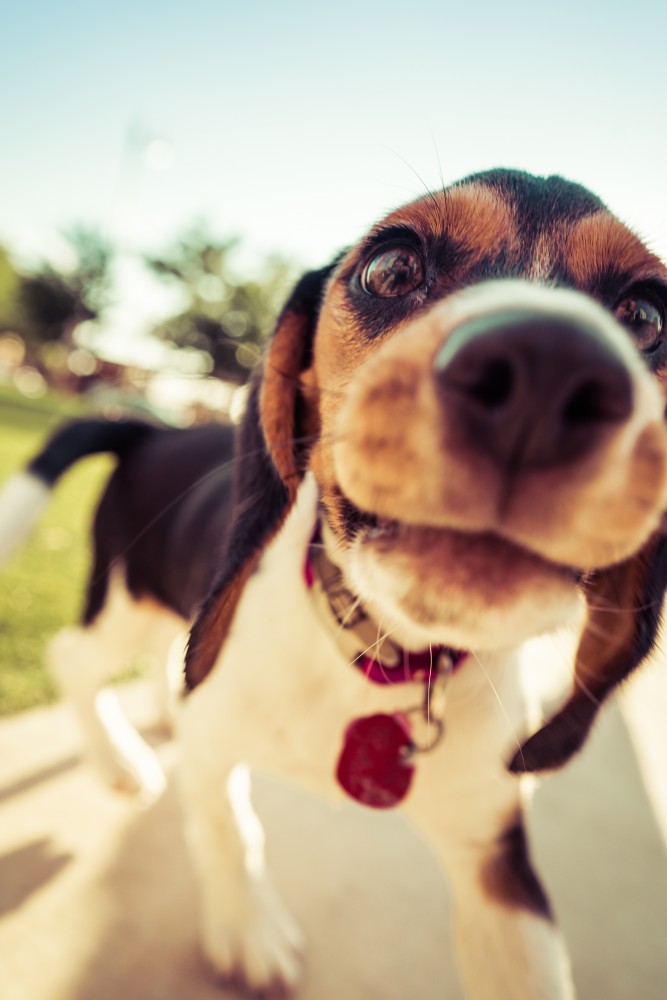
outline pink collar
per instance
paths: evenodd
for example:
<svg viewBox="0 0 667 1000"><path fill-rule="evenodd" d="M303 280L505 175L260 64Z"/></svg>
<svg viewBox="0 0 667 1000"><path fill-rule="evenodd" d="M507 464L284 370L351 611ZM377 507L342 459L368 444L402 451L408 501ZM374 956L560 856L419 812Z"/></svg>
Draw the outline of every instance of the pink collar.
<svg viewBox="0 0 667 1000"><path fill-rule="evenodd" d="M450 669L454 671L462 664L467 654L463 651L454 650L449 647L439 645L426 650L415 652L403 650L403 661L402 666L395 668L388 674L387 669L379 662L367 654L352 663L373 683L384 685L422 681L427 683L436 669L436 663L446 657L451 663Z"/></svg>

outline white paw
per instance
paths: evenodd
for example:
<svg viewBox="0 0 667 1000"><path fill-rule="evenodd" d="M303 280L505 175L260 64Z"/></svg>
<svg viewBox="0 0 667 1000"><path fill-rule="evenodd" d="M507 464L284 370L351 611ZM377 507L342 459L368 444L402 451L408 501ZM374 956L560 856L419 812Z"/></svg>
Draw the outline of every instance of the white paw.
<svg viewBox="0 0 667 1000"><path fill-rule="evenodd" d="M253 883L249 895L238 909L244 915L237 921L205 918L202 943L205 956L215 972L227 981L231 981L256 994L284 995L293 992L301 977L303 958L303 938L299 928L266 878L262 877Z"/></svg>
<svg viewBox="0 0 667 1000"><path fill-rule="evenodd" d="M166 779L158 759L150 748L142 748L142 754L130 757L112 746L98 746L89 749L89 762L103 783L114 790L138 797L147 802L151 802L160 796L166 787Z"/></svg>
<svg viewBox="0 0 667 1000"><path fill-rule="evenodd" d="M91 762L105 783L117 790L138 795L146 801L152 801L165 791L166 783L164 773L156 755L121 713L115 694L103 688L95 697L95 724L89 727L87 744Z"/></svg>

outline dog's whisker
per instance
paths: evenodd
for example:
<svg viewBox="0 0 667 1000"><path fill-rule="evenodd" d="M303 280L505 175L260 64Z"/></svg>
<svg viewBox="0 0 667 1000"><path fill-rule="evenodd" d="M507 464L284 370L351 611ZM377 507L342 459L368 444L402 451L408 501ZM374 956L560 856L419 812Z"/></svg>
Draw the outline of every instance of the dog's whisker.
<svg viewBox="0 0 667 1000"><path fill-rule="evenodd" d="M381 643L387 638L390 633L388 632L383 632L383 619L381 616L378 620L377 627L376 642L374 647L370 647L379 650ZM382 676L386 683L391 683L390 678L385 669L381 661L377 660Z"/></svg>
<svg viewBox="0 0 667 1000"><path fill-rule="evenodd" d="M600 707L602 703L601 699L595 696L595 695L586 684L583 679L580 671L577 671L574 676L574 683L586 696L590 702L598 708Z"/></svg>
<svg viewBox="0 0 667 1000"><path fill-rule="evenodd" d="M446 211L448 198L448 194L445 183L440 155L436 139L431 123L429 121L429 130L433 147L435 153L438 169L441 184L440 193L441 198L438 198L438 204L440 209L441 223L444 231L446 223Z"/></svg>
<svg viewBox="0 0 667 1000"><path fill-rule="evenodd" d="M377 637L375 641L359 652L352 662L352 664L362 660L374 650L397 630L398 626L383 632L381 627L381 623L378 623ZM380 661L374 661L377 662L385 683L390 684L395 683L386 672L384 667ZM368 669L370 671L370 663Z"/></svg>
<svg viewBox="0 0 667 1000"><path fill-rule="evenodd" d="M494 695L502 713L506 721L521 758L525 770L526 770L522 744L512 722L511 718L504 705L501 697L490 675L479 656L473 652L472 654L475 661L482 671Z"/></svg>
<svg viewBox="0 0 667 1000"><path fill-rule="evenodd" d="M361 597L357 597L348 608L337 626L337 632L341 632L345 630L349 624L358 608L362 605Z"/></svg>
<svg viewBox="0 0 667 1000"><path fill-rule="evenodd" d="M433 648L431 643L429 643L429 667L427 683L426 708L426 712L427 732L429 741L430 743L431 723L431 693L433 669Z"/></svg>
<svg viewBox="0 0 667 1000"><path fill-rule="evenodd" d="M653 610L661 605L661 600L657 599L652 601L629 605L618 604L614 604L610 601L604 603L598 604L587 602L588 609L594 611L611 615L609 616L634 614L638 612Z"/></svg>
<svg viewBox="0 0 667 1000"><path fill-rule="evenodd" d="M439 199L413 165L400 153L395 149L385 144L386 149L400 160L414 175L420 183L424 190L424 196L432 203L438 214L441 214L442 208Z"/></svg>

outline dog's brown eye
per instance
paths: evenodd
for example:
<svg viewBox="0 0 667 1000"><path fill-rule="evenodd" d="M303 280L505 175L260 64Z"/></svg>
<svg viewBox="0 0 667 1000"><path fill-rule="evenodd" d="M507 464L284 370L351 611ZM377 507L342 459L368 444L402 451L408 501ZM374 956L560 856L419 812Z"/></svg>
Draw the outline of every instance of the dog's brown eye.
<svg viewBox="0 0 667 1000"><path fill-rule="evenodd" d="M424 265L421 255L414 249L406 245L399 245L378 252L365 267L362 277L362 288L370 294L379 297L397 297L405 295L422 285L424 280Z"/></svg>
<svg viewBox="0 0 667 1000"><path fill-rule="evenodd" d="M664 310L653 297L639 293L635 295L629 295L621 300L615 310L616 317L631 333L636 342L639 349L647 353L652 353L659 347L665 323Z"/></svg>

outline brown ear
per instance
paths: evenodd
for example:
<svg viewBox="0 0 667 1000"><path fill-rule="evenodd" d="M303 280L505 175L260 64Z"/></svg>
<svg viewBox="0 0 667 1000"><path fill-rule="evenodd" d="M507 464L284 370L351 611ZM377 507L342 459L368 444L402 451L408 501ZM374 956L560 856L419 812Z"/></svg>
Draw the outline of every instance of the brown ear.
<svg viewBox="0 0 667 1000"><path fill-rule="evenodd" d="M542 771L562 766L583 746L602 703L612 690L648 656L655 645L663 598L667 584L667 537L656 534L639 554L624 562L596 574L587 586L588 618L578 649L575 663L573 691L565 706L538 731L526 741L510 762L509 769L515 773Z"/></svg>
<svg viewBox="0 0 667 1000"><path fill-rule="evenodd" d="M324 289L335 264L305 275L297 284L279 318L260 371L253 379L246 410L236 441L233 512L223 548L222 568L211 593L202 608L191 632L185 666L186 689L191 690L203 681L213 667L225 640L244 586L254 570L265 547L281 526L294 500L306 467L308 442L304 435L303 418L304 405L300 390L300 374L310 365L313 339Z"/></svg>

